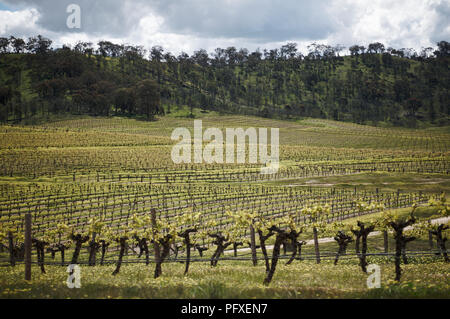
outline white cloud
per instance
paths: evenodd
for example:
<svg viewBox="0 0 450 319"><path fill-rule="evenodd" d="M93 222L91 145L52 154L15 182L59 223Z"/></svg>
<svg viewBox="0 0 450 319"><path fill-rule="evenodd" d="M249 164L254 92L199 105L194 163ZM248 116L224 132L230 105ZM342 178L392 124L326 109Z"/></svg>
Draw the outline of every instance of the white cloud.
<svg viewBox="0 0 450 319"><path fill-rule="evenodd" d="M39 29L36 25L36 23L39 18L39 12L35 9L26 9L19 11L0 11L0 35L7 35L12 34L18 36L27 36L31 33L37 31L45 31Z"/></svg>
<svg viewBox="0 0 450 319"><path fill-rule="evenodd" d="M2 0L10 7L14 7L17 11L0 11L0 36L14 35L26 37L39 34L49 37L59 46L65 43L74 43L78 40L95 42L105 39L119 43L143 45L148 48L154 45L161 45L168 51L178 55L182 50L190 53L200 48L204 48L211 52L217 47L237 46L250 49L278 47L288 41L297 42L301 50L306 53L306 45L314 41L331 44L343 44L347 46L354 44L367 44L377 41L397 48L412 47L418 50L422 47L433 46L438 40L450 40L450 0L373 0L369 1L351 0L330 0L310 1L286 0L282 1L258 0L191 0L137 0L77 1L81 4L84 28L78 32L66 29L64 5L70 0L57 1L53 0Z"/></svg>
<svg viewBox="0 0 450 319"><path fill-rule="evenodd" d="M152 0L152 8L156 13L165 17L165 22L162 27L166 31L212 38L245 38L256 42L285 41L293 39L311 40L326 37L336 27L337 23L329 10L329 0L285 0L281 1L265 0L230 0L226 1L218 0Z"/></svg>
<svg viewBox="0 0 450 319"><path fill-rule="evenodd" d="M428 46L434 46L436 40L432 35L437 31L436 26L439 19L439 13L436 9L439 5L447 1L434 1L412 0L403 1L385 0L373 0L369 2L363 2L356 0L336 0L334 4L336 13L342 22L341 28L336 30L330 38L331 41L349 45L357 43L361 43L366 44L377 41L381 42L388 46L399 47L412 47L417 49ZM450 36L448 17L447 15L447 31L441 32L442 40L448 40ZM352 8L349 12L345 8Z"/></svg>

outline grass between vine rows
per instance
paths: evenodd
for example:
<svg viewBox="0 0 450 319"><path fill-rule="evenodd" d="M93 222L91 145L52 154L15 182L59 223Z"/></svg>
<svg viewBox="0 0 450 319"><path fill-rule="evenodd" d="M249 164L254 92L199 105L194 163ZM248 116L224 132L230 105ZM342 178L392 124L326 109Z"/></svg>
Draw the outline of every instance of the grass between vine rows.
<svg viewBox="0 0 450 319"><path fill-rule="evenodd" d="M66 286L67 275L66 267L56 266L47 266L47 274L40 274L37 267L33 267L33 277L30 284L23 279L23 267L5 268L0 273L0 298L164 298L381 298L448 298L450 291L450 264L432 258L412 259L410 265L404 265L404 278L400 284L394 283L394 268L393 263L369 256L369 262L375 262L381 266L381 288L368 290L366 285L367 275L361 271L356 260L343 260L335 267L331 261L323 261L319 266L313 261L297 261L288 266L280 264L272 284L268 288L262 284L265 274L263 263L259 262L258 266L253 267L250 261L244 262L232 261L222 262L214 269L206 263L194 263L188 276L183 276L184 266L179 263L163 264L163 276L153 280L153 266L141 264L126 265L117 276L111 276L114 265L98 267L81 266L81 289L71 289Z"/></svg>

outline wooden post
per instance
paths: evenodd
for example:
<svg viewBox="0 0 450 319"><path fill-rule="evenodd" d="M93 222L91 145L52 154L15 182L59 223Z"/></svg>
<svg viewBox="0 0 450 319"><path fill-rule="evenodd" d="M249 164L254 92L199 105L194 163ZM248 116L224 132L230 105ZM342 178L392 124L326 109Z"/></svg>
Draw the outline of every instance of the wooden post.
<svg viewBox="0 0 450 319"><path fill-rule="evenodd" d="M431 231L431 229L428 233L430 250L433 250L434 249L433 240L433 236Z"/></svg>
<svg viewBox="0 0 450 319"><path fill-rule="evenodd" d="M32 217L30 213L25 214L25 232L24 236L25 242L25 280L30 281L31 279L31 264L32 242L32 238L31 229Z"/></svg>
<svg viewBox="0 0 450 319"><path fill-rule="evenodd" d="M151 218L153 237L155 238L157 234L156 214L156 209L152 208L151 211ZM154 245L155 261L158 265L158 263L160 259L160 246L157 240L154 240Z"/></svg>
<svg viewBox="0 0 450 319"><path fill-rule="evenodd" d="M256 266L257 264L257 257L256 248L255 233L253 225L250 225L250 233L251 245L251 249L253 265Z"/></svg>
<svg viewBox="0 0 450 319"><path fill-rule="evenodd" d="M314 239L315 251L316 257L316 261L319 265L320 261L320 255L319 246L318 237L317 228L315 227L313 229Z"/></svg>
<svg viewBox="0 0 450 319"><path fill-rule="evenodd" d="M95 231L92 235L92 239L89 246L89 258L88 262L89 266L94 266L96 262L96 251L95 242L97 233L96 235Z"/></svg>
<svg viewBox="0 0 450 319"><path fill-rule="evenodd" d="M12 232L9 232L8 235L9 257L11 266L14 267L15 265L14 247L14 238Z"/></svg>

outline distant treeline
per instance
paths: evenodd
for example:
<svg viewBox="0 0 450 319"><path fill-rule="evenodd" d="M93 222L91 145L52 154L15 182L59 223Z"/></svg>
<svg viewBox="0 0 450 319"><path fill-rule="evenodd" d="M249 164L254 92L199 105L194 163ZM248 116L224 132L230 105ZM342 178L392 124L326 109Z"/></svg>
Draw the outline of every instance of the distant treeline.
<svg viewBox="0 0 450 319"><path fill-rule="evenodd" d="M314 117L371 124L382 122L395 125L414 127L419 123L447 125L449 121L449 77L450 43L443 41L437 43L437 49L425 48L419 53L411 49L386 48L382 43L372 43L367 47L355 45L348 48L349 55L341 56L346 47L312 43L306 55L298 51L295 43L288 43L277 49L250 52L246 49L218 48L211 54L202 49L194 52L190 57L186 52L176 56L156 45L147 52L142 46L122 45L100 40L95 47L92 43L80 42L73 47L52 48L52 41L39 35L25 40L20 38L0 38L0 122L15 121L58 113L140 116L149 119L181 107L191 109L196 108L234 114L245 114L276 118Z"/></svg>

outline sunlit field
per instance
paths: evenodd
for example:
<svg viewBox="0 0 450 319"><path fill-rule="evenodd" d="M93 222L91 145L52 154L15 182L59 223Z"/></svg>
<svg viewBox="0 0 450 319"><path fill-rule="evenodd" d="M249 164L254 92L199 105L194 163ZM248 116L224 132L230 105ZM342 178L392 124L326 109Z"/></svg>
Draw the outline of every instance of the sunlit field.
<svg viewBox="0 0 450 319"><path fill-rule="evenodd" d="M44 124L0 126L0 298L449 298L450 269L435 235L429 233L448 223L449 208L446 195L450 189L450 132L447 127L425 129L383 128L326 120L310 119L286 121L244 116L220 116L212 112L202 113L196 110L194 115L203 121L203 128L254 127L280 128L280 170L275 174L260 175L260 164L175 164L171 159L171 132L177 127L193 128L193 120L172 114L151 122L119 117L61 117ZM369 289L366 281L370 274L361 269L361 251L357 251L354 233L358 228L358 221L375 228L367 238L367 263L380 265L381 287ZM396 281L395 258L396 240L390 223L409 220L412 211L415 219L405 234L416 238L407 243L400 281ZM23 253L24 216L31 213L33 238L32 281L25 281ZM77 243L75 236L85 237L76 260L81 268L81 288L67 288L67 265L73 262ZM339 246L333 238L340 230L352 237L338 263L333 265ZM274 226L297 233L296 238L287 237L282 241L275 232L262 243L261 238ZM161 273L155 278L155 241L160 242ZM265 258L271 265L276 258L271 281L264 284L267 273ZM252 256L251 227L255 230L255 256ZM38 260L37 247L42 244L45 261ZM195 229L189 237L189 248L183 230ZM301 252L292 255L294 248L302 241ZM440 234L449 237L445 227ZM61 261L61 246L66 258ZM278 241L281 252L275 253ZM191 263L186 273L187 259ZM223 243L217 238L224 235Z"/></svg>

